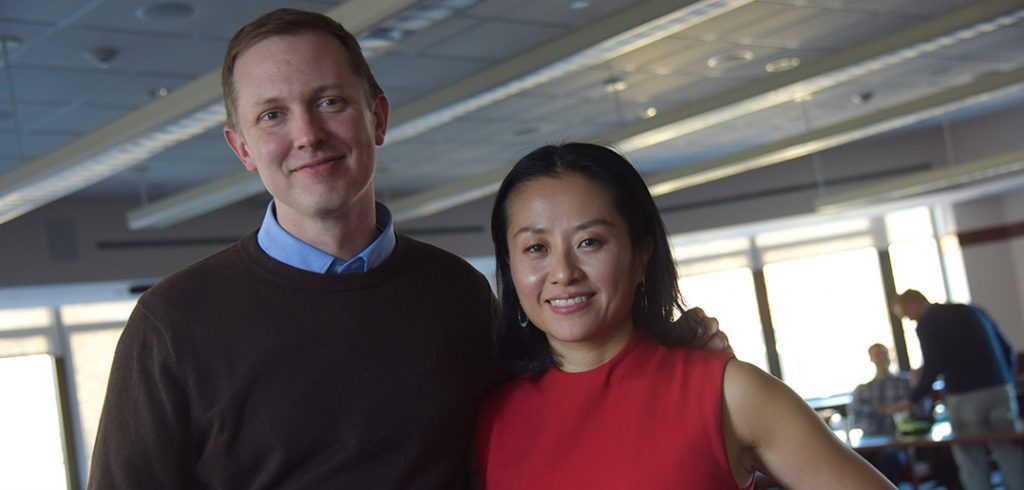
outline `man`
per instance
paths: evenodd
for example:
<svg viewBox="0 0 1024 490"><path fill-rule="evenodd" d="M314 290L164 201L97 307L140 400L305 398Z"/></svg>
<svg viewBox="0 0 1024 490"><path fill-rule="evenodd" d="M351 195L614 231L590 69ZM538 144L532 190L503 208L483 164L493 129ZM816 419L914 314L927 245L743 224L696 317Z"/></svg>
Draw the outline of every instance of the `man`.
<svg viewBox="0 0 1024 490"><path fill-rule="evenodd" d="M991 318L980 308L959 304L931 304L920 291L909 289L897 297L892 309L896 315L915 320L923 357L920 379L903 407L922 399L930 392L933 381L942 373L945 383L945 401L951 425L956 434L1020 431L1013 378L1015 357L1012 350ZM983 445L957 445L952 448L964 488L971 490L990 488L987 456ZM1024 490L1024 454L1018 444L1008 442L989 445L1002 473L1005 489L1010 490Z"/></svg>
<svg viewBox="0 0 1024 490"><path fill-rule="evenodd" d="M247 170L257 172L273 198L259 230L219 253L166 278L140 298L119 342L94 452L89 488L161 489L206 488L230 489L309 488L435 489L464 487L472 428L481 396L495 381L489 342L494 300L485 278L456 256L394 232L390 212L374 196L375 147L384 143L389 104L369 69L355 39L339 23L319 14L283 9L265 15L239 30L229 43L221 76L228 119L223 134ZM687 316L700 322L700 311ZM717 323L705 323L713 334Z"/></svg>
<svg viewBox="0 0 1024 490"><path fill-rule="evenodd" d="M850 426L861 429L866 436L893 436L897 433L892 416L902 408L901 402L909 396L911 389L910 381L906 376L893 374L890 369L891 360L888 348L877 342L869 347L868 354L870 361L875 365L876 371L875 377L866 383L860 385L854 390L849 408ZM905 456L903 451L898 449L890 449L867 455L867 459L894 484L898 483L905 464Z"/></svg>

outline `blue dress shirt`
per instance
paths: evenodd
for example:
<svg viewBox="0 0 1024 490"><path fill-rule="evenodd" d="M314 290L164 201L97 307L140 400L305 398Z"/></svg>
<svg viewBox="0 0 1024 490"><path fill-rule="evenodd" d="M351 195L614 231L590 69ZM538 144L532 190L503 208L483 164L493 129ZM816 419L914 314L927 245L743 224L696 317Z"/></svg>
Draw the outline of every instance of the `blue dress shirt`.
<svg viewBox="0 0 1024 490"><path fill-rule="evenodd" d="M380 265L394 250L396 242L392 216L389 209L381 203L376 203L376 226L380 232L376 239L365 249L357 255L346 261L332 256L299 239L282 228L277 220L273 200L267 208L262 225L257 234L258 244L266 253L275 259L296 268L312 272L326 274L338 274L367 271Z"/></svg>

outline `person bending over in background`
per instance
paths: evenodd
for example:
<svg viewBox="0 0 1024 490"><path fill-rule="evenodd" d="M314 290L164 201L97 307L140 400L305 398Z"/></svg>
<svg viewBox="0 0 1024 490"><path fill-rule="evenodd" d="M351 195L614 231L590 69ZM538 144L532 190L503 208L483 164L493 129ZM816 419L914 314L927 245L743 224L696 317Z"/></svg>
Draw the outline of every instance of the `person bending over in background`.
<svg viewBox="0 0 1024 490"><path fill-rule="evenodd" d="M932 304L920 291L908 289L897 297L892 306L895 315L914 319L923 357L920 379L901 409L926 397L938 375L943 375L945 386L945 401L951 426L956 434L965 435L973 433L1020 431L1021 427L1013 382L1015 357L1013 351L992 319L979 307L960 304ZM958 466L961 482L966 490L991 489L986 448L982 444L953 445L953 454ZM989 445L1002 473L1006 490L1024 490L1024 452L1017 442L1003 442Z"/></svg>

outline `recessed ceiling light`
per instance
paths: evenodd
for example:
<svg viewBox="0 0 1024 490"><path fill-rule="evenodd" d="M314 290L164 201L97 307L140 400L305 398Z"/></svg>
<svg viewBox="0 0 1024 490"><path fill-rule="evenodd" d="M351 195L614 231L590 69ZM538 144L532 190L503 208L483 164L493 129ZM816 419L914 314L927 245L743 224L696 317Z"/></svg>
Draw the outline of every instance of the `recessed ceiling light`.
<svg viewBox="0 0 1024 490"><path fill-rule="evenodd" d="M400 17L387 22L386 26L407 31L419 31L430 27L435 24L452 16L455 12L452 8L440 6L421 6Z"/></svg>
<svg viewBox="0 0 1024 490"><path fill-rule="evenodd" d="M853 94L851 97L852 101L857 105L866 105L870 102L873 97L873 91L864 91L859 93Z"/></svg>
<svg viewBox="0 0 1024 490"><path fill-rule="evenodd" d="M606 91L610 93L621 92L625 90L628 86L628 83L624 79L617 77L610 77L603 82Z"/></svg>
<svg viewBox="0 0 1024 490"><path fill-rule="evenodd" d="M442 6L460 9L466 8L474 5L480 1L478 0L436 0L434 3Z"/></svg>
<svg viewBox="0 0 1024 490"><path fill-rule="evenodd" d="M781 72L795 68L800 65L800 59L796 57L784 57L767 63L764 67L765 71L770 73Z"/></svg>
<svg viewBox="0 0 1024 490"><path fill-rule="evenodd" d="M579 10L584 9L589 7L590 5L589 1L585 0L571 0L569 3L570 8L573 10Z"/></svg>
<svg viewBox="0 0 1024 490"><path fill-rule="evenodd" d="M648 119L653 117L657 115L658 112L656 107L652 106L647 108L643 111L642 116L644 119Z"/></svg>
<svg viewBox="0 0 1024 490"><path fill-rule="evenodd" d="M118 48L107 46L101 46L90 49L83 55L96 66L102 68L106 68L110 66L119 53Z"/></svg>
<svg viewBox="0 0 1024 490"><path fill-rule="evenodd" d="M163 86L148 90L149 98L155 99L163 97L169 94L170 89L169 91L168 87Z"/></svg>
<svg viewBox="0 0 1024 490"><path fill-rule="evenodd" d="M0 45L1 45L8 50L10 50L19 46L22 44L22 39L16 36L4 35L0 34Z"/></svg>
<svg viewBox="0 0 1024 490"><path fill-rule="evenodd" d="M136 9L136 15L142 20L162 22L181 20L190 17L194 14L195 9L192 4L185 2L178 2L173 1L150 4Z"/></svg>
<svg viewBox="0 0 1024 490"><path fill-rule="evenodd" d="M712 57L706 61L706 65L712 69L726 69L738 66L746 63L752 60L754 56L752 51L743 49L720 54Z"/></svg>
<svg viewBox="0 0 1024 490"><path fill-rule="evenodd" d="M363 49L384 49L392 46L402 39L405 33L401 29L379 28L374 30L367 35L360 38L359 43Z"/></svg>

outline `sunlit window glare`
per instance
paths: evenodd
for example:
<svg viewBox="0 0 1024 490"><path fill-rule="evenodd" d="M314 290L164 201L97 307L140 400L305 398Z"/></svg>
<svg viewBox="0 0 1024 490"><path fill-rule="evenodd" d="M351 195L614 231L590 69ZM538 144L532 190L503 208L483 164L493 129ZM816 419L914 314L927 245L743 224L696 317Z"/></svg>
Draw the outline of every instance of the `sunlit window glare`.
<svg viewBox="0 0 1024 490"><path fill-rule="evenodd" d="M882 285L877 252L872 247L764 265L764 274L783 378L787 384L805 398L819 398L847 392L873 377L874 369L867 361L867 347L877 342L887 343L892 336Z"/></svg>
<svg viewBox="0 0 1024 490"><path fill-rule="evenodd" d="M79 410L85 454L85 461L90 461L110 370L116 345L123 328L119 326L113 328L75 332L70 335L70 342L73 353L74 373Z"/></svg>
<svg viewBox="0 0 1024 490"><path fill-rule="evenodd" d="M941 303L946 301L946 292L943 278L938 246L934 239L927 238L894 243L889 246L889 251L896 291L902 292L910 288L919 290L932 302ZM909 360L911 368L921 367L922 357L919 343L916 333L916 322L905 318L902 321Z"/></svg>
<svg viewBox="0 0 1024 490"><path fill-rule="evenodd" d="M0 405L0 488L52 490L67 488L66 471L62 441L53 358L47 354L9 358L0 358L0 398L6 401Z"/></svg>
<svg viewBox="0 0 1024 490"><path fill-rule="evenodd" d="M768 371L765 346L751 270L747 268L736 268L722 271L697 275L682 275L679 283L681 291L689 306L698 306L704 309L707 314L718 319L723 330L727 332L731 344L738 359L748 362Z"/></svg>
<svg viewBox="0 0 1024 490"><path fill-rule="evenodd" d="M9 330L17 330L51 326L51 318L50 309L43 307L29 308L7 309L0 310L0 331Z"/></svg>
<svg viewBox="0 0 1024 490"><path fill-rule="evenodd" d="M135 299L130 300L64 305L60 307L61 321L67 326L104 323L123 323L129 316L136 303Z"/></svg>

